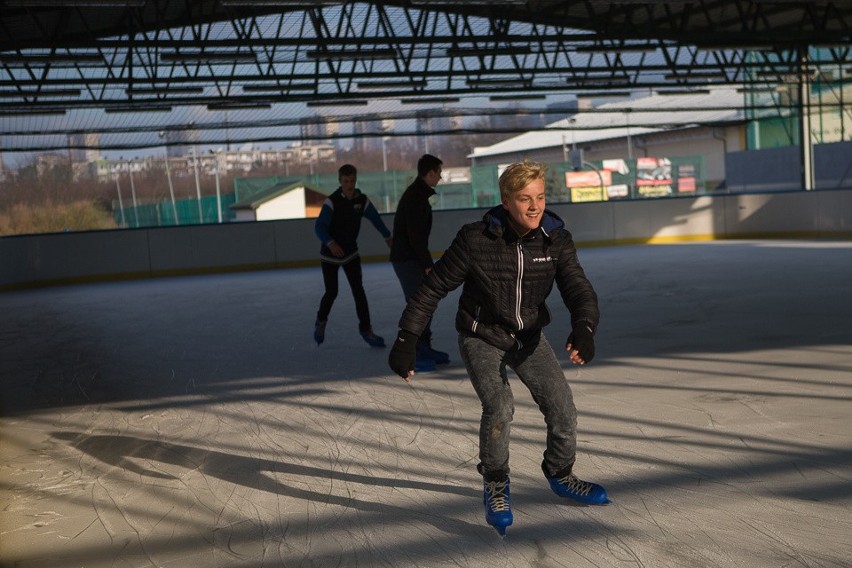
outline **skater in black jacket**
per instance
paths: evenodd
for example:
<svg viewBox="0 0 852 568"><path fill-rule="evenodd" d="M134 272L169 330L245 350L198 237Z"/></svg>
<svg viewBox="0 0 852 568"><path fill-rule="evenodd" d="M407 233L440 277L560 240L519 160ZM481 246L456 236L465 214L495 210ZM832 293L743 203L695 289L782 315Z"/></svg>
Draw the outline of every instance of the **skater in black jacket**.
<svg viewBox="0 0 852 568"><path fill-rule="evenodd" d="M442 160L429 154L424 154L419 160L417 165L418 177L404 192L398 203L394 219L394 241L391 249L390 260L401 285L405 301L408 302L432 267L433 261L429 247L429 240L432 224L432 208L428 198L436 194L435 187L440 182L442 174ZM446 364L450 362L448 353L433 349L431 341L431 322L427 322L418 339L415 361L415 369L419 372L435 370L435 364Z"/></svg>
<svg viewBox="0 0 852 568"><path fill-rule="evenodd" d="M357 242L362 218L366 217L385 239L389 246L393 243L391 234L369 199L357 187L357 169L352 164L345 164L338 169L340 187L325 200L315 224L315 232L321 243L320 256L325 292L321 300L315 324L314 339L318 345L323 343L328 317L338 293L338 269L342 267L350 286L354 298L361 336L372 347L385 348L384 339L374 333L371 324L368 303L362 281L362 271Z"/></svg>
<svg viewBox="0 0 852 568"><path fill-rule="evenodd" d="M487 212L481 221L465 225L406 306L400 321L400 330L389 357L389 366L408 382L414 373L415 344L441 299L463 284L456 319L460 353L482 406L478 471L483 475L486 521L502 534L513 519L509 499L509 436L514 406L507 368L513 369L543 413L547 427L547 439L541 468L554 493L587 504L609 504L604 487L578 479L573 472L576 453L576 410L570 388L558 360L542 330L552 319L545 302L555 283L571 317L572 331L564 345L570 361L580 366L592 361L595 351L594 337L599 318L597 295L579 263L572 237L559 216L545 209L545 165L527 161L510 165L499 178L501 204Z"/></svg>

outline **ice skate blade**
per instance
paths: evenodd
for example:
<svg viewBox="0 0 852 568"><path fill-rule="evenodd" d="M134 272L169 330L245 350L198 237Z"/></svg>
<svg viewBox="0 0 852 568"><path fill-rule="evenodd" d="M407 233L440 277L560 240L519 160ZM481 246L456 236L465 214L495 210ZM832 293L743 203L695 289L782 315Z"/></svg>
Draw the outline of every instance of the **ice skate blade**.
<svg viewBox="0 0 852 568"><path fill-rule="evenodd" d="M608 506L614 503L613 501L608 499L606 501L595 503L582 502L568 498L563 498L562 503L567 506L580 508L591 507L595 507Z"/></svg>
<svg viewBox="0 0 852 568"><path fill-rule="evenodd" d="M512 521L507 524L496 524L488 523L489 527L490 526L500 534L500 536L505 536L508 527L512 525Z"/></svg>

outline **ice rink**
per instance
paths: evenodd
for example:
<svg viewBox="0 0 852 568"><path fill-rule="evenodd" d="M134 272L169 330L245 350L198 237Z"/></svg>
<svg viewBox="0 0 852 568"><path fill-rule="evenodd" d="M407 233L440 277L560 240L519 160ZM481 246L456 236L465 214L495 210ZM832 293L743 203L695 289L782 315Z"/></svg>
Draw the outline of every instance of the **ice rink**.
<svg viewBox="0 0 852 568"><path fill-rule="evenodd" d="M511 445L513 524L504 540L484 522L480 477L476 474L479 404L458 356L453 322L458 291L442 303L433 322L435 347L450 352L451 364L406 383L388 371L386 350L371 348L359 337L352 299L344 277L322 347L312 341L312 327L323 286L319 268L153 279L0 293L0 436L0 565L11 567L444 567L852 567L852 241L721 241L689 244L579 249L581 261L599 294L602 314L595 361L580 369L564 364L579 412L579 450L575 473L607 487L614 504L604 507L572 506L552 494L539 469L546 431L540 414L519 380L513 383L517 403ZM375 330L391 344L403 304L402 292L389 264L365 264L365 282ZM545 330L563 360L570 319L554 293L549 302L556 320Z"/></svg>

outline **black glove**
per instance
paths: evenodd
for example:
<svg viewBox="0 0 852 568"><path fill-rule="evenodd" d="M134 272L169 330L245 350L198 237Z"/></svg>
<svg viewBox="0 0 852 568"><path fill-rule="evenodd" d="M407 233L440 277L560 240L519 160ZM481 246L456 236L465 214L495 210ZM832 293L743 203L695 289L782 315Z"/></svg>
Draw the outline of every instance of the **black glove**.
<svg viewBox="0 0 852 568"><path fill-rule="evenodd" d="M392 370L404 379L408 380L410 372L414 369L418 336L401 328L389 354L388 363Z"/></svg>
<svg viewBox="0 0 852 568"><path fill-rule="evenodd" d="M581 322L572 332L569 336L566 342L566 348L570 345L572 350L576 350L585 363L589 363L594 358L595 352L594 335L592 329L585 322Z"/></svg>

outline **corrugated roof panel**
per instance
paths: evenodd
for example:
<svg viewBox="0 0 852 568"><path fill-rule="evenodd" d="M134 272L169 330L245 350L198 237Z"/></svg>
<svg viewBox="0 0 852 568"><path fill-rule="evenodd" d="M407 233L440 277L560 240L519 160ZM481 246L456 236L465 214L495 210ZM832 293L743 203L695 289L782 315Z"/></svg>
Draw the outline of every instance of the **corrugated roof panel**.
<svg viewBox="0 0 852 568"><path fill-rule="evenodd" d="M743 95L734 88L718 88L706 93L675 95L661 95L657 93L647 97L618 101L604 104L550 124L547 129L528 132L486 147L477 147L469 157L476 158L560 146L564 143L563 137L569 134L572 142L581 143L625 137L700 124L717 123L733 123L745 120Z"/></svg>

